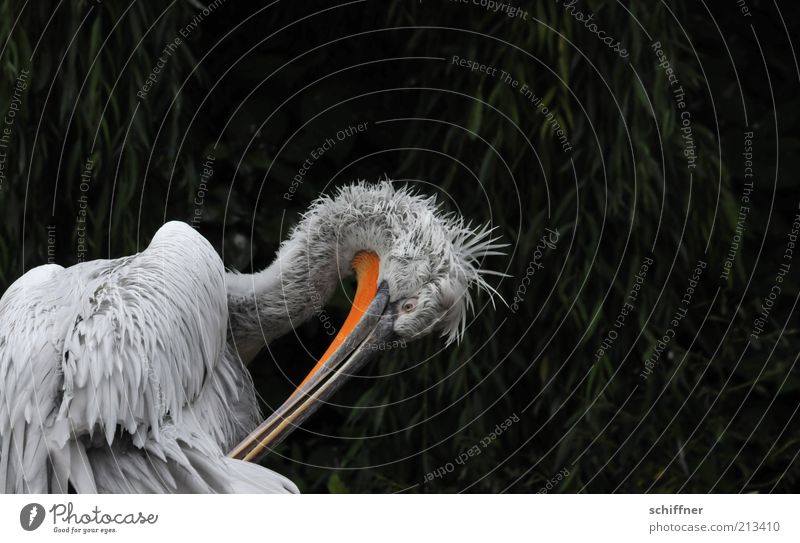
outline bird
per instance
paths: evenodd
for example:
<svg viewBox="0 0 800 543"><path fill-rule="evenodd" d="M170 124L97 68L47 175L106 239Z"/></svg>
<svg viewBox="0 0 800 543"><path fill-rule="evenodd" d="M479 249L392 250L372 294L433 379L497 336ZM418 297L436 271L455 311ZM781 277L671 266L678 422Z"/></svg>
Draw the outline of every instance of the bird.
<svg viewBox="0 0 800 543"><path fill-rule="evenodd" d="M489 278L503 274L483 267L486 258L503 254L504 245L490 224L475 226L454 212L445 212L437 199L386 179L373 183L358 180L317 198L300 218L268 267L250 275L227 269L209 241L187 223L172 220L159 228L144 251L117 259L85 261L66 268L51 263L35 267L16 280L0 299L0 490L11 493L298 493L297 485L258 462L328 399L338 387L379 353L437 331L448 345L463 338L475 290L499 298ZM262 348L317 314L343 281L357 280L351 310L331 344L295 391L263 422L248 367Z"/></svg>

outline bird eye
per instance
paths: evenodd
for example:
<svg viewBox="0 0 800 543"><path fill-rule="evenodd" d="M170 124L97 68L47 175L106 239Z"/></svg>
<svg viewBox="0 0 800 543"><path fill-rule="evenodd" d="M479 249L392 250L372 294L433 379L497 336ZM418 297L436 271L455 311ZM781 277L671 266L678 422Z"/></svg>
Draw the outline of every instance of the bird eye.
<svg viewBox="0 0 800 543"><path fill-rule="evenodd" d="M405 300L402 305L401 308L403 312L408 313L412 311L416 308L417 304L417 299L415 298L412 298Z"/></svg>

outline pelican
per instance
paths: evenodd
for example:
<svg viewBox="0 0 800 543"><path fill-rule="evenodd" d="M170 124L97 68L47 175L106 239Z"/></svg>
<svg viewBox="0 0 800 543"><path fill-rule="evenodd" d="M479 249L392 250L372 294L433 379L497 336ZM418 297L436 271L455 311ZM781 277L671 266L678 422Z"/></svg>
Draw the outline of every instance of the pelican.
<svg viewBox="0 0 800 543"><path fill-rule="evenodd" d="M209 242L188 224L169 221L158 230L144 252L118 259L84 262L65 268L50 263L30 270L11 285L0 300L0 490L11 493L299 492L290 480L256 463L319 407L350 376L385 348L438 331L449 344L463 336L474 288L496 295L481 267L484 257L500 254L501 245L488 226L473 228L460 217L443 213L435 199L385 181L373 184L361 181L317 199L282 244L272 265L253 275L228 272ZM357 284L350 313L326 352L290 397L262 422L247 365L266 344L309 319L330 298L342 280L354 274Z"/></svg>

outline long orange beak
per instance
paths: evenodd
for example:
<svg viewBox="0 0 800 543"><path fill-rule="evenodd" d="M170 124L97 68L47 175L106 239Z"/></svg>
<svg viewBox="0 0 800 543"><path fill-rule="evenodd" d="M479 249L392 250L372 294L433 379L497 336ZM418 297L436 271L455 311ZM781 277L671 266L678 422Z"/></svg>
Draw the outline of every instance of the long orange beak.
<svg viewBox="0 0 800 543"><path fill-rule="evenodd" d="M337 335L314 367L296 389L294 394L300 391L309 381L325 364L353 331L365 313L375 297L378 287L379 266L380 262L377 254L371 251L364 251L356 254L352 263L352 267L355 273L357 282L357 288L351 309L345 321Z"/></svg>
<svg viewBox="0 0 800 543"><path fill-rule="evenodd" d="M359 252L352 263L358 283L355 297L349 314L338 334L314 367L287 400L266 420L231 451L229 457L250 461L256 461L284 438L329 397L347 377L357 371L379 350L385 350L382 345L392 336L396 309L392 304L390 312L388 287L386 283L378 284L380 261L375 252Z"/></svg>

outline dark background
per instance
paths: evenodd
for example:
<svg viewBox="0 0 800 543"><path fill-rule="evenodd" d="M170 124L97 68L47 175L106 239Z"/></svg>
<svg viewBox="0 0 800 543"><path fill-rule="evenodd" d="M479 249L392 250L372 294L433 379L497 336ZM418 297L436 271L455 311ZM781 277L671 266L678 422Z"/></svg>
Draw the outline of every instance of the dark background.
<svg viewBox="0 0 800 543"><path fill-rule="evenodd" d="M358 178L407 180L472 220L493 223L510 246L508 255L486 263L512 276L493 283L511 305L546 227L559 229L559 245L545 255L515 311L481 298L462 344L444 349L437 337L384 357L344 387L334 400L346 407L325 407L263 463L290 476L305 492L536 492L544 488L552 492L784 492L796 489L798 477L798 281L800 262L795 256L760 338L750 338L760 306L773 284L798 207L800 75L791 39L798 38L794 3L746 0L752 16L743 16L735 2L617 2L583 0L575 4L631 52L622 60L556 2L527 2L528 22L488 12L472 2L432 1L280 2L265 4L228 0L215 5L173 52L144 100L136 97L165 47L203 11L199 2L0 2L0 104L5 115L22 69L30 72L12 128L0 198L0 292L29 268L51 260L67 266L78 261L80 197L87 197L86 259L123 256L143 249L161 223L202 213L201 229L233 270L252 271L266 266L300 214L318 194ZM331 339L316 319L272 345L251 368L267 406L277 406ZM564 153L536 106L501 80L451 65L453 54L498 67L532 88L566 129L573 151ZM719 278L737 223L744 171L743 131L754 130L755 189L730 281ZM689 176L676 104L650 45L659 40L686 93L698 158ZM638 376L677 309L699 259L709 263L676 333L647 380ZM608 352L596 360L595 352L611 329L645 256L655 256L635 307ZM283 198L306 156L338 130L367 121L368 131L339 143L310 169L292 200ZM203 161L215 156L201 207L195 204ZM336 325L345 318L347 297L340 292L327 310ZM479 443L512 414L520 419L485 446ZM477 445L481 453L457 464L458 454ZM92 161L91 182L80 187L87 158Z"/></svg>

